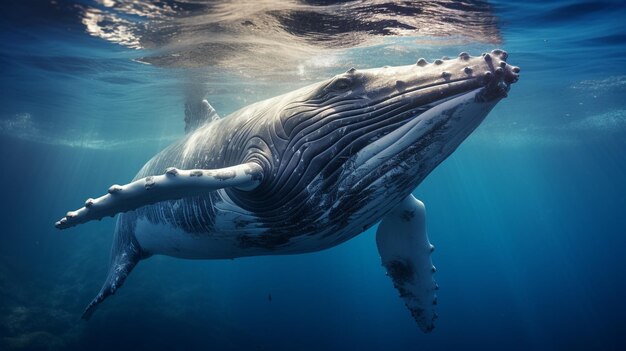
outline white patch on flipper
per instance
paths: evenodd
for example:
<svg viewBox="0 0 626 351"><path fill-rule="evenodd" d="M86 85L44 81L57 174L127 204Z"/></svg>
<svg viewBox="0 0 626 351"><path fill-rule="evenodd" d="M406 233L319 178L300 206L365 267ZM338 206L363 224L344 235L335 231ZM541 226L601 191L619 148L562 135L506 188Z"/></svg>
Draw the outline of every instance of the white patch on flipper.
<svg viewBox="0 0 626 351"><path fill-rule="evenodd" d="M376 240L383 264L413 317L424 332L430 332L434 327L434 320L438 317L435 311L437 286L433 279L435 270L430 257L433 248L429 241L426 233L424 204L410 194L395 208L384 217L378 228Z"/></svg>

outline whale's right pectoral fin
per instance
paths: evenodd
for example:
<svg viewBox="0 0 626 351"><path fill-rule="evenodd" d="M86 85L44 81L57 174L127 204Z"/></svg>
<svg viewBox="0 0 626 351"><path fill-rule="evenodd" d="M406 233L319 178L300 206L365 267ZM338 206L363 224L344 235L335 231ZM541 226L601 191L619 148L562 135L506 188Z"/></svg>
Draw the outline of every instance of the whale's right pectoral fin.
<svg viewBox="0 0 626 351"><path fill-rule="evenodd" d="M379 225L376 238L378 249L383 265L386 269L401 297L419 326L425 332L430 332L434 327L434 321L437 317L435 306L437 302L435 291L439 288L433 279L435 270L430 257L433 247L428 240L425 223L425 211L423 203L410 194L395 208L385 216Z"/></svg>
<svg viewBox="0 0 626 351"><path fill-rule="evenodd" d="M100 219L107 216L112 216L158 202L200 195L223 188L234 187L243 190L252 190L260 184L263 178L263 168L255 162L251 162L231 167L212 170L195 169L191 170L179 170L175 168L169 168L163 175L151 176L137 180L123 186L115 185L110 187L107 194L95 199L89 199L85 202L85 206L75 211L70 212L54 225L59 229L64 229L93 220Z"/></svg>

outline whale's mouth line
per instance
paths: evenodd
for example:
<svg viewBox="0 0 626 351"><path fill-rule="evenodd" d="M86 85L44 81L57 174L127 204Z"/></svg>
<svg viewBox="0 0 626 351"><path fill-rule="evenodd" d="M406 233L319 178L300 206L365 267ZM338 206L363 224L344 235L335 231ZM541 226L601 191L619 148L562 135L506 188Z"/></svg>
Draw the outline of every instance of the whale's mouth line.
<svg viewBox="0 0 626 351"><path fill-rule="evenodd" d="M485 89L485 87L474 89L469 91L463 92L446 97L418 107L418 108L410 110L411 114L410 119L412 119L435 107L455 98L468 94L472 93L479 89Z"/></svg>
<svg viewBox="0 0 626 351"><path fill-rule="evenodd" d="M439 82L415 87L411 89L405 89L401 92L404 93L411 93L416 91L420 91L426 89L444 85L448 84L452 84L470 80L475 79L477 78L473 77L465 77L467 78L463 78L448 80L443 82Z"/></svg>
<svg viewBox="0 0 626 351"><path fill-rule="evenodd" d="M372 105L378 105L376 104L391 102L396 99L405 99L409 95L415 95L415 93L420 93L424 90L438 87L446 85L455 86L457 85L454 83L460 83L471 80L476 80L476 77L467 77L453 80L449 80L444 82L438 82L425 85L418 86L411 88L400 90L397 93L386 96L382 99L376 100L373 101ZM469 90L474 90L473 88Z"/></svg>
<svg viewBox="0 0 626 351"><path fill-rule="evenodd" d="M475 77L468 77L450 81L436 83L405 90L399 93L385 99L385 101L377 101L376 104L388 104L405 100L409 101L403 105L407 108L400 114L407 114L408 120L412 120L425 112L445 102L458 97L475 92L480 89L479 97L479 101L486 102L500 98L505 97L511 85L501 82L488 82L486 85ZM410 101L419 97L425 89L433 89L448 84L450 91L460 87L462 83L467 82L475 79L476 85L467 87L457 93L437 99L427 103L422 103L418 101Z"/></svg>
<svg viewBox="0 0 626 351"><path fill-rule="evenodd" d="M410 124L417 117L437 106L456 98L469 94L476 94L478 101L486 102L500 97L505 97L508 89L505 90L501 89L496 92L491 92L492 88L488 86L479 86L472 89L441 98L432 102L407 108L399 114L407 114L407 124Z"/></svg>
<svg viewBox="0 0 626 351"><path fill-rule="evenodd" d="M477 102L487 102L507 97L511 84L502 80L492 80L485 83L480 82L477 85L459 93L444 97L422 105L417 105L409 111L413 114L410 118L413 118L430 109L457 97L467 94L473 93L477 90L481 90L476 97ZM400 93L386 99L388 101L396 98L403 99L412 98L413 93L422 93L424 89L435 88L446 84L450 85L451 89L459 85L454 83L461 83L469 80L476 79L476 77L470 77L447 81L443 83L430 84L425 86L421 86L410 90L409 89L405 90Z"/></svg>

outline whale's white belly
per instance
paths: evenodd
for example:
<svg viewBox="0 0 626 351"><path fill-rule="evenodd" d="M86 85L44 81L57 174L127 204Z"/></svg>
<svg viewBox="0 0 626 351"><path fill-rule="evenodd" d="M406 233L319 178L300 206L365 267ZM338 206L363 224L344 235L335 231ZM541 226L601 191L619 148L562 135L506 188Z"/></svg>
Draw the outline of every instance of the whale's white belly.
<svg viewBox="0 0 626 351"><path fill-rule="evenodd" d="M161 254L176 257L194 259L204 259L211 258L215 259L224 258L232 258L240 256L233 238L229 238L221 235L212 235L208 234L196 235L187 232L168 223L154 223L143 217L136 220L135 236L142 250L151 254Z"/></svg>

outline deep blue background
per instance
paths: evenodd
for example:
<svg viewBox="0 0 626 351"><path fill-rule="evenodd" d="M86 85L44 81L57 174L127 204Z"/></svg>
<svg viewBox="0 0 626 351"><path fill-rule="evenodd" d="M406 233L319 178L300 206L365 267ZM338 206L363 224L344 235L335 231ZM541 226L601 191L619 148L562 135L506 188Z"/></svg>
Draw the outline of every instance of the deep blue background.
<svg viewBox="0 0 626 351"><path fill-rule="evenodd" d="M481 349L486 350L626 350L626 277L626 137L626 38L622 3L560 1L545 5L540 2L494 3L511 63L522 66L522 78L476 132L415 191L427 205L429 236L437 248L433 256L439 285L439 320L432 334L421 334L381 267L372 230L336 248L307 255L247 258L230 261L187 261L158 256L140 263L121 290L103 305L88 324L78 319L83 309L99 289L106 272L114 220L108 219L59 233L51 226L64 212L113 184L127 182L146 160L182 132L182 95L175 70L132 63L133 51L87 36L71 13L47 22L45 8L25 18L32 3L3 16L0 38L0 182L2 190L0 250L0 349L111 349L318 350L322 349L409 350ZM469 46L473 53L493 47L487 44L446 44L420 49L392 58L368 54L367 47L349 51L347 60L369 67L413 63L415 53L427 53L431 58L455 54ZM224 110L234 110L241 99L228 91L226 100L210 102ZM251 91L260 98L277 94L298 83L282 83L272 91ZM393 45L413 45L402 39Z"/></svg>

